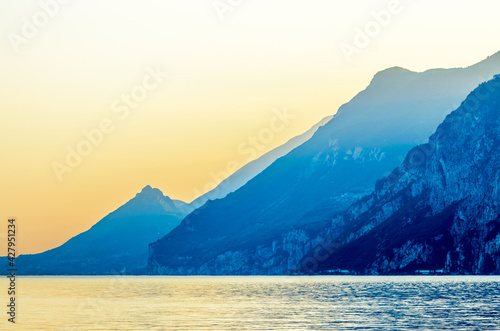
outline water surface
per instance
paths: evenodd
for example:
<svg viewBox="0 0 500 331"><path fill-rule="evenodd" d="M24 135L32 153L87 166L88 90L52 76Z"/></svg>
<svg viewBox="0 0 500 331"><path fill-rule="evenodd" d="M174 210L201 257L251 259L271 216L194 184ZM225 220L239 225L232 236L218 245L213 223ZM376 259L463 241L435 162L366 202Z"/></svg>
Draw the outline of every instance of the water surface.
<svg viewBox="0 0 500 331"><path fill-rule="evenodd" d="M392 330L434 329L439 330L500 330L500 277L456 276L382 277L327 276L307 277L281 277L24 277L17 280L18 293L17 320L15 329L26 330L266 330L351 330L355 329ZM4 329L12 327L5 314L0 326ZM2 291L2 302L7 303L6 291ZM7 281L1 283L7 289Z"/></svg>

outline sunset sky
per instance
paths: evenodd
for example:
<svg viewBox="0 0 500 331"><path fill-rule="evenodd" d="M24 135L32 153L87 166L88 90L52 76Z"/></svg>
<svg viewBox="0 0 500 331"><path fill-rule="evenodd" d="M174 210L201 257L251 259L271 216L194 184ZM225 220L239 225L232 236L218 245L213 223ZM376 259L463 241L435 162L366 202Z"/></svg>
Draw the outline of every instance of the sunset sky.
<svg viewBox="0 0 500 331"><path fill-rule="evenodd" d="M18 219L18 246L22 253L37 253L57 246L86 229L130 199L147 184L159 188L168 196L190 202L214 183L211 174L224 171L229 161L236 161L241 167L255 155L241 154L240 145L266 128L275 111L284 109L295 116L285 128L254 151L260 155L302 133L324 117L335 113L338 108L366 86L377 71L394 66L420 71L437 67L462 67L476 63L500 50L499 2L482 0L471 2L416 0L386 1L311 0L173 1L76 0L12 1L0 2L0 48L1 162L0 213L6 224L0 231L5 239L7 217ZM78 148L88 154L76 160L68 155ZM368 30L369 36L359 38L359 30Z"/></svg>

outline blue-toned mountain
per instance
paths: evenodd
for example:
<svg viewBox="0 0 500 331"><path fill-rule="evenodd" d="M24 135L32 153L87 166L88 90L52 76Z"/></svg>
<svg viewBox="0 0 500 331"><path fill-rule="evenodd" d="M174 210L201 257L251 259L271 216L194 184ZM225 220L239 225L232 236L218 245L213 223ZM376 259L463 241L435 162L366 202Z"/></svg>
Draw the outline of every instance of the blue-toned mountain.
<svg viewBox="0 0 500 331"><path fill-rule="evenodd" d="M135 197L119 208L102 219L88 230L74 237L59 247L39 254L22 255L16 260L20 274L41 275L103 275L127 273L143 273L147 258L148 243L162 237L176 227L186 215L182 208L186 206L183 202L172 200L157 189L146 186Z"/></svg>
<svg viewBox="0 0 500 331"><path fill-rule="evenodd" d="M418 73L396 67L377 73L367 88L341 107L332 120L318 129L311 139L280 158L238 190L222 199L210 201L186 217L179 226L163 238L150 245L148 272L155 274L280 274L288 272L297 266L301 257L317 242L310 236L326 226L332 216L344 210L355 201L372 192L376 180L387 175L404 160L405 155L415 146L426 141L447 115L458 106L478 83L492 77L500 67L500 52L482 62L467 68L451 69L436 69Z"/></svg>

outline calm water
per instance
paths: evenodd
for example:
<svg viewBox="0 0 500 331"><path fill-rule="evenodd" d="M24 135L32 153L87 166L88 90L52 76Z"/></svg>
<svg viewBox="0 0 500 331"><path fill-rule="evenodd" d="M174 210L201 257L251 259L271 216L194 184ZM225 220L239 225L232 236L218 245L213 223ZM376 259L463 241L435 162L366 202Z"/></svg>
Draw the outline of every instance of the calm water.
<svg viewBox="0 0 500 331"><path fill-rule="evenodd" d="M205 330L342 330L363 329L386 330L424 329L473 330L500 330L500 277L354 277L346 276L286 277L25 277L17 280L18 294L17 321L15 329L24 330ZM0 328L7 329L12 328L4 312ZM6 291L2 291L2 302L7 303ZM5 279L1 284L7 288Z"/></svg>

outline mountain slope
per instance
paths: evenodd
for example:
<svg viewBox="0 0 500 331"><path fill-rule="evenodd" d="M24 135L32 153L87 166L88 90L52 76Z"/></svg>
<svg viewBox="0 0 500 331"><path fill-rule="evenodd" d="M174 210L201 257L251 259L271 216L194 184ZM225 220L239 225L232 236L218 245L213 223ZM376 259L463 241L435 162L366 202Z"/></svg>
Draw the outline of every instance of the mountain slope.
<svg viewBox="0 0 500 331"><path fill-rule="evenodd" d="M250 162L238 170L233 174L224 180L214 189L199 197L189 204L193 209L199 208L209 200L220 199L235 191L247 183L251 179L257 175L279 158L285 155L312 137L315 132L322 126L329 122L333 116L327 116L304 133L291 139L284 144L272 150L255 160Z"/></svg>
<svg viewBox="0 0 500 331"><path fill-rule="evenodd" d="M377 183L375 192L352 205L345 213L334 218L327 230L320 236L326 239L302 260L301 271L347 270L354 273L382 274L393 273L413 273L419 270L439 270L446 273L475 274L500 274L500 74L492 80L481 85L468 96L458 109L448 116L426 143L411 150L403 163L389 176Z"/></svg>
<svg viewBox="0 0 500 331"><path fill-rule="evenodd" d="M385 176L401 162L408 151L417 144L424 142L446 115L452 111L480 81L484 80L500 67L500 52L481 63L464 69L438 69L417 73L400 68L390 68L375 75L369 86L341 108L331 121L317 130L312 138L275 162L237 191L220 200L210 201L184 219L180 225L165 237L150 245L148 272L155 274L278 274L285 273L297 264L299 258L309 250L314 242L308 236L296 228L305 228L313 233L326 225L329 216L344 210L359 198L371 192L377 179Z"/></svg>
<svg viewBox="0 0 500 331"><path fill-rule="evenodd" d="M186 214L180 210L175 204L183 206L180 202L175 202L166 196L159 190L146 186L142 191L124 205L102 219L88 230L74 237L59 247L39 254L29 255L22 255L16 260L21 274L52 275L63 274L78 275L130 273L141 272L147 261L147 244L161 237L177 226Z"/></svg>

